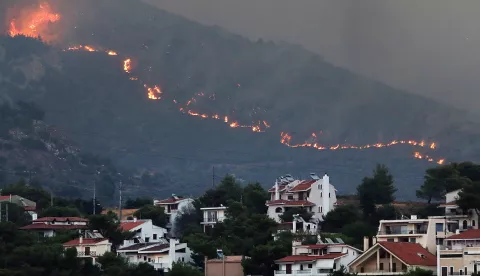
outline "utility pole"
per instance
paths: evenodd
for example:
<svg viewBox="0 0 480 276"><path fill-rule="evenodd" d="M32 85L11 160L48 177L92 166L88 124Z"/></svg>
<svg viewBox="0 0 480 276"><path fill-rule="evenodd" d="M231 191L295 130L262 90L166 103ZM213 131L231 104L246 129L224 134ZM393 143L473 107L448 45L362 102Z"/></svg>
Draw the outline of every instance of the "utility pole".
<svg viewBox="0 0 480 276"><path fill-rule="evenodd" d="M121 222L122 218L122 189L123 189L122 185L122 181L120 179L119 186L119 219Z"/></svg>
<svg viewBox="0 0 480 276"><path fill-rule="evenodd" d="M8 209L9 203L7 203L6 206L6 222L10 221L9 220L9 218Z"/></svg>
<svg viewBox="0 0 480 276"><path fill-rule="evenodd" d="M93 198L93 215L97 214L96 213L96 180L94 180Z"/></svg>

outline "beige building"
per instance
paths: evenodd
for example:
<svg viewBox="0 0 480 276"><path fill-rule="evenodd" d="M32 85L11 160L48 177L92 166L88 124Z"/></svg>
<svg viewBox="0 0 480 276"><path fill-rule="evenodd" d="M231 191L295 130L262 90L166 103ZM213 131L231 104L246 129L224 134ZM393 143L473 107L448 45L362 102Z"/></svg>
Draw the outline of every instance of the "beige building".
<svg viewBox="0 0 480 276"><path fill-rule="evenodd" d="M97 258L104 255L107 252L111 252L112 245L107 238L84 238L81 236L80 238L72 240L63 244L64 248L68 249L69 248L76 248L77 252L77 258L88 258L92 259L92 263L95 264Z"/></svg>
<svg viewBox="0 0 480 276"><path fill-rule="evenodd" d="M429 252L418 243L400 242L378 242L349 264L349 271L361 275L402 275L409 270L419 268L436 272L437 260L436 256Z"/></svg>
<svg viewBox="0 0 480 276"><path fill-rule="evenodd" d="M226 256L223 258L206 260L205 264L205 276L244 276L242 264L242 256Z"/></svg>
<svg viewBox="0 0 480 276"><path fill-rule="evenodd" d="M442 276L457 275L470 275L471 273L479 271L480 267L480 230L476 229L470 229L459 234L451 236L445 240L444 245L439 247L440 262L437 273Z"/></svg>

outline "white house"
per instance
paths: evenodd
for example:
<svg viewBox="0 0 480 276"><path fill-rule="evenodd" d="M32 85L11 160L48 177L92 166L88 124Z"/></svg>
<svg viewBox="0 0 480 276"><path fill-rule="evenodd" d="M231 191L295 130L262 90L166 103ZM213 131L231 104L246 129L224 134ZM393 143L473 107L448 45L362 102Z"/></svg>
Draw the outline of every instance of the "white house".
<svg viewBox="0 0 480 276"><path fill-rule="evenodd" d="M451 223L449 231L454 232L459 228L460 232L465 231L469 229L478 229L479 218L476 212L473 210L464 211L457 205L456 200L458 199L458 195L461 190L456 190L446 194L445 199L446 197L445 203L439 205L439 207L445 209L445 215Z"/></svg>
<svg viewBox="0 0 480 276"><path fill-rule="evenodd" d="M174 226L175 220L180 211L186 210L189 208L193 208L193 203L194 199L188 198L179 197L174 194L172 196L166 199L162 200L154 200L153 203L156 206L160 206L164 208L165 212L166 213L169 220L169 225L167 225L167 228L171 228Z"/></svg>
<svg viewBox="0 0 480 276"><path fill-rule="evenodd" d="M204 232L206 232L208 228L213 228L217 222L223 222L226 216L225 212L226 214L227 207L223 206L219 206L221 207L210 207L200 208L200 209L203 213L203 220L201 223L204 227Z"/></svg>
<svg viewBox="0 0 480 276"><path fill-rule="evenodd" d="M140 243L132 244L120 247L117 251L120 255L124 256L130 263L137 264L143 262L149 263L151 265L156 269L162 269L165 271L172 269L173 262L184 262L188 263L192 261L191 256L192 252L188 247L186 243L181 243L176 239L170 239L168 242L165 238L160 241L152 243Z"/></svg>
<svg viewBox="0 0 480 276"><path fill-rule="evenodd" d="M88 258L92 259L92 263L95 264L97 258L104 255L107 252L111 252L112 245L107 238L84 238L82 236L77 239L72 240L67 242L63 244L64 248L68 249L69 248L75 248L77 252L77 257L82 258Z"/></svg>
<svg viewBox="0 0 480 276"><path fill-rule="evenodd" d="M32 224L19 228L22 230L32 231L37 232L40 236L45 237L51 237L55 236L55 232L59 230L82 230L87 228L88 219L77 217L43 217L32 221Z"/></svg>
<svg viewBox="0 0 480 276"><path fill-rule="evenodd" d="M0 196L0 214L2 213L1 211L2 203L6 202L18 205L19 206L24 208L25 212L29 214L31 216L32 220L36 220L38 217L38 215L36 211L36 203L32 201L17 195L7 195L5 196Z"/></svg>
<svg viewBox="0 0 480 276"><path fill-rule="evenodd" d="M312 180L295 180L289 175L280 178L269 191L271 195L271 199L266 202L268 209L267 213L269 217L280 223L281 221L280 216L286 211L291 208L297 207L304 208L313 213L312 219L317 223L323 219L323 216L333 209L336 203L336 190L329 180L329 176L325 174L321 180L315 173L310 173Z"/></svg>
<svg viewBox="0 0 480 276"><path fill-rule="evenodd" d="M134 232L136 233L134 237L131 241L126 242L134 243L135 238L139 242L143 242L147 243L152 242L156 242L160 241L164 238L167 233L167 229L153 225L152 220L150 219L143 220L139 220L135 218L132 220L123 220L120 224L120 228L124 231Z"/></svg>

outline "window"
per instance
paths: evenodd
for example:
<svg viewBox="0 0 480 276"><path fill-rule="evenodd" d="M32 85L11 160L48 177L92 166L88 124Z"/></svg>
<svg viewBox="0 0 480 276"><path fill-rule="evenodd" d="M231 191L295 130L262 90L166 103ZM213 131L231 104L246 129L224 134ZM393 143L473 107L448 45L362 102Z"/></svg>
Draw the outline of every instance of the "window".
<svg viewBox="0 0 480 276"><path fill-rule="evenodd" d="M329 193L329 199L331 197L331 193Z"/></svg>
<svg viewBox="0 0 480 276"><path fill-rule="evenodd" d="M467 267L464 267L464 271L465 275L468 275L468 272Z"/></svg>
<svg viewBox="0 0 480 276"><path fill-rule="evenodd" d="M182 259L182 262L184 262L184 257L180 258Z"/></svg>
<svg viewBox="0 0 480 276"><path fill-rule="evenodd" d="M416 243L416 238L410 238L409 241L411 243Z"/></svg>
<svg viewBox="0 0 480 276"><path fill-rule="evenodd" d="M157 238L157 234L153 234L153 239L156 240Z"/></svg>
<svg viewBox="0 0 480 276"><path fill-rule="evenodd" d="M461 275L463 275L463 270L461 268L459 271L460 276Z"/></svg>
<svg viewBox="0 0 480 276"><path fill-rule="evenodd" d="M442 223L436 223L436 232L443 232L444 230L444 224Z"/></svg>
<svg viewBox="0 0 480 276"><path fill-rule="evenodd" d="M311 268L314 266L312 264L308 264L308 268L312 269Z"/></svg>
<svg viewBox="0 0 480 276"><path fill-rule="evenodd" d="M386 258L386 251L382 249L378 249L381 251L379 252L380 258Z"/></svg>
<svg viewBox="0 0 480 276"><path fill-rule="evenodd" d="M454 268L452 267L450 267L450 275L453 275Z"/></svg>
<svg viewBox="0 0 480 276"><path fill-rule="evenodd" d="M323 197L323 193L321 191L320 197L322 198Z"/></svg>
<svg viewBox="0 0 480 276"><path fill-rule="evenodd" d="M323 207L320 207L320 213L323 213Z"/></svg>
<svg viewBox="0 0 480 276"><path fill-rule="evenodd" d="M333 266L333 270L337 269L336 268L336 263L334 262Z"/></svg>
<svg viewBox="0 0 480 276"><path fill-rule="evenodd" d="M276 213L282 213L282 211L283 211L281 207L277 207L275 210Z"/></svg>
<svg viewBox="0 0 480 276"><path fill-rule="evenodd" d="M402 271L407 271L407 266L406 265L402 263Z"/></svg>
<svg viewBox="0 0 480 276"><path fill-rule="evenodd" d="M293 200L293 195L288 195L288 200Z"/></svg>
<svg viewBox="0 0 480 276"><path fill-rule="evenodd" d="M318 207L318 212L321 213L321 207Z"/></svg>
<svg viewBox="0 0 480 276"><path fill-rule="evenodd" d="M149 241L149 237L145 237L145 242L148 243Z"/></svg>
<svg viewBox="0 0 480 276"><path fill-rule="evenodd" d="M381 263L379 265L379 270L383 271L384 269L384 265L385 264Z"/></svg>
<svg viewBox="0 0 480 276"><path fill-rule="evenodd" d="M143 258L145 262L147 259L147 257L145 256Z"/></svg>
<svg viewBox="0 0 480 276"><path fill-rule="evenodd" d="M476 223L475 221L475 219L474 221L473 219L471 223L474 228Z"/></svg>
<svg viewBox="0 0 480 276"><path fill-rule="evenodd" d="M361 273L364 273L364 267L361 267L360 270Z"/></svg>
<svg viewBox="0 0 480 276"><path fill-rule="evenodd" d="M392 263L392 272L396 272L396 263Z"/></svg>
<svg viewBox="0 0 480 276"><path fill-rule="evenodd" d="M387 242L394 242L395 241L394 238L389 238L388 237Z"/></svg>
<svg viewBox="0 0 480 276"><path fill-rule="evenodd" d="M303 270L303 264L300 264L300 270Z"/></svg>

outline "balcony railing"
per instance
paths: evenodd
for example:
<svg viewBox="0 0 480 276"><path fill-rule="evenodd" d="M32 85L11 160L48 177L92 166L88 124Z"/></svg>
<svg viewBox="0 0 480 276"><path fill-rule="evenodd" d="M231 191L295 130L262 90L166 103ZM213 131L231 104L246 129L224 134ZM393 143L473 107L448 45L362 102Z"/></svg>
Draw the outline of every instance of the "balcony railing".
<svg viewBox="0 0 480 276"><path fill-rule="evenodd" d="M95 257L97 256L95 251L86 252L84 251L79 251L78 253L77 251L77 256L80 257Z"/></svg>
<svg viewBox="0 0 480 276"><path fill-rule="evenodd" d="M224 218L222 217L207 217L206 219L205 217L203 222L211 223L215 223L220 221Z"/></svg>
<svg viewBox="0 0 480 276"><path fill-rule="evenodd" d="M379 230L378 235L408 235L423 234L427 234L427 230L422 229L420 230L398 230L380 231Z"/></svg>
<svg viewBox="0 0 480 276"><path fill-rule="evenodd" d="M311 269L305 269L303 270L293 270L289 271L283 270L277 270L275 271L275 275L288 276L327 276L331 271L332 270L324 269L317 269L319 270Z"/></svg>

